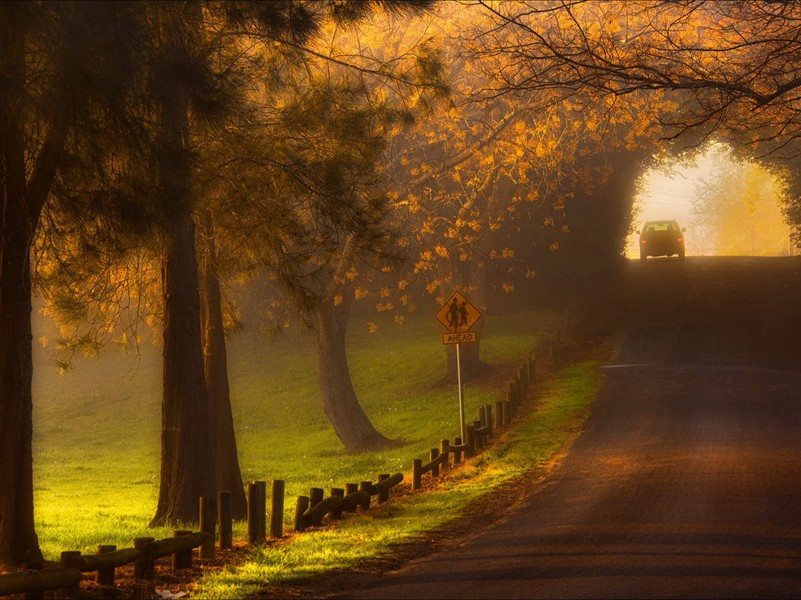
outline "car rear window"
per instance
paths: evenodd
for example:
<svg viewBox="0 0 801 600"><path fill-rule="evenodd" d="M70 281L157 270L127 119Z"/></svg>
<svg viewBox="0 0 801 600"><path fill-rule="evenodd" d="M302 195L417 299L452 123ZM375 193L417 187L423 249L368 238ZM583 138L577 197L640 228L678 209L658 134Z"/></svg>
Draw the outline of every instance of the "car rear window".
<svg viewBox="0 0 801 600"><path fill-rule="evenodd" d="M644 224L643 232L654 231L667 231L676 230L677 226L671 222L652 222Z"/></svg>

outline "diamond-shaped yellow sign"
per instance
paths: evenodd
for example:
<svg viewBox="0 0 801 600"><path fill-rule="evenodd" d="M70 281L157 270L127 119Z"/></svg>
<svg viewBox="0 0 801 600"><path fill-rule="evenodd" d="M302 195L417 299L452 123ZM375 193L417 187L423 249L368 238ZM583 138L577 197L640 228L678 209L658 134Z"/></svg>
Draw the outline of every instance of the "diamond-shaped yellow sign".
<svg viewBox="0 0 801 600"><path fill-rule="evenodd" d="M435 314L435 318L441 323L451 332L462 332L470 330L483 314L458 291L451 296Z"/></svg>

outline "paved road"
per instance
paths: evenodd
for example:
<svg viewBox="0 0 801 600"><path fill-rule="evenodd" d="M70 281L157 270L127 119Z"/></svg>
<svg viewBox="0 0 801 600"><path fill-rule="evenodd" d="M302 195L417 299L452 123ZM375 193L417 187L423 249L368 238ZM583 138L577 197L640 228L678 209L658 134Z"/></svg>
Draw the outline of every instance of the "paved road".
<svg viewBox="0 0 801 600"><path fill-rule="evenodd" d="M692 259L631 264L629 275L633 319L620 355L605 370L607 377L586 428L561 466L533 491L522 508L455 548L411 562L404 568L344 594L358 598L801 597L801 372L799 368L799 263L794 259Z"/></svg>

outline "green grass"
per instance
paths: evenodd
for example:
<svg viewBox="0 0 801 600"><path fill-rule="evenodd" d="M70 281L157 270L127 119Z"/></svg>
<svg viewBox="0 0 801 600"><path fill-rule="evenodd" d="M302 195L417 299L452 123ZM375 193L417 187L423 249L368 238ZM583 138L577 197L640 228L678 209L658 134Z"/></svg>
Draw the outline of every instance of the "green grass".
<svg viewBox="0 0 801 600"><path fill-rule="evenodd" d="M193 595L200 598L243 598L266 586L274 586L353 566L365 560L390 551L392 546L413 539L417 535L444 525L456 517L468 504L498 485L548 462L579 429L599 382L597 362L586 362L562 370L541 394L542 400L537 409L512 431L507 443L482 455L479 459L455 472L441 485L425 493L414 494L395 504L388 504L342 522L335 527L308 532L293 538L288 543L256 549L244 564L205 576Z"/></svg>
<svg viewBox="0 0 801 600"><path fill-rule="evenodd" d="M323 415L317 390L313 339L302 332L276 339L249 332L234 337L228 349L232 399L244 480L285 478L288 498L307 493L309 487L342 486L345 482L376 478L379 472L409 471L412 458L424 456L434 440L455 436L457 425L455 386L444 383L445 363L438 326L430 316L420 316L401 327L382 322L377 333L370 335L363 321L355 320L349 338L349 356L355 386L364 408L378 429L391 438L402 438L405 444L389 451L347 456ZM45 557L56 558L61 550L91 551L100 543L129 547L134 536L170 536L171 529L148 530L147 524L154 511L158 491L161 361L159 349L143 347L139 354L113 349L97 359L80 359L73 370L61 376L48 362L46 351L37 352L34 380L34 469L37 530ZM534 348L538 335L548 332L553 317L536 311L488 319L482 350L482 360L494 365L513 364ZM474 416L477 406L499 399L500 392L490 384L466 386L467 413ZM376 538L358 530L360 520L352 520L342 528L370 539L361 549L374 548ZM301 543L312 544L330 534L320 533ZM415 517L408 527L427 527L426 522ZM427 500L420 498L412 502L422 510ZM234 535L244 536L242 524L238 524ZM339 555L326 545L319 551ZM48 333L40 326L36 336Z"/></svg>

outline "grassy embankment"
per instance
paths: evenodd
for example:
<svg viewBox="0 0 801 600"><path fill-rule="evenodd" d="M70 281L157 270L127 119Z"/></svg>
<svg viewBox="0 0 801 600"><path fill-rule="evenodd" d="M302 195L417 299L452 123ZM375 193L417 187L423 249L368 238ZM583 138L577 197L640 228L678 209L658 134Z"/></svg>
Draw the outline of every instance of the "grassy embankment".
<svg viewBox="0 0 801 600"><path fill-rule="evenodd" d="M438 339L439 326L428 316L420 316L399 327L381 322L378 333L370 334L362 322L355 321L349 341L349 352L355 387L366 410L379 430L391 437L404 439L405 444L389 451L347 456L324 418L319 404L312 339L303 333L276 339L250 333L234 336L229 351L233 404L244 479L286 479L288 506L311 486L328 487L375 477L380 472L409 471L412 458L421 457L441 437L454 437L457 429L455 386L444 383L445 355ZM56 559L61 550L74 549L92 553L99 542L127 548L135 536L170 536L171 529L147 530L147 524L154 511L158 484L161 361L158 348L142 348L140 356L111 349L98 360L80 360L72 371L61 376L38 351L35 378L35 493L37 528L45 556ZM385 543L441 522L444 507L459 503L512 473L511 463L499 461L493 469L492 460L479 479L456 484L445 496L417 497L408 504L416 516L382 528L370 529L372 519L351 519L341 528L343 539L360 539L358 552L341 553L330 532L313 533L288 546L285 559L268 552L240 570L232 583L219 578L205 587L209 594L229 595L229 582L248 590L253 577L277 573L278 580L297 567L296 573L350 563ZM538 335L549 331L550 315L529 312L507 317L490 317L482 348L483 360L495 366L516 363L535 346ZM468 415L474 415L478 405L499 399L500 391L490 381L466 387ZM540 451L546 457L564 436L544 430L535 436L542 440L557 435L557 441ZM559 398L559 410L572 414L570 398ZM234 535L244 536L244 527L239 523Z"/></svg>

